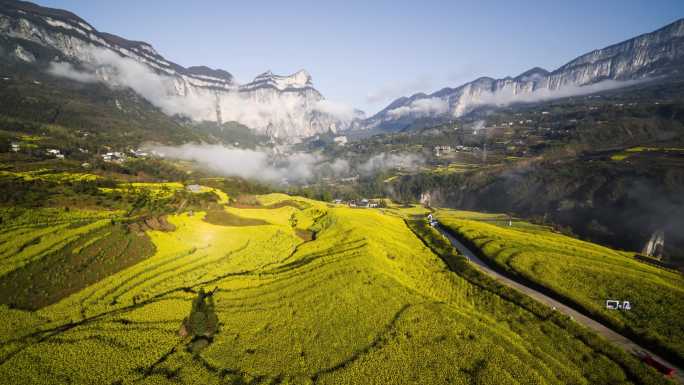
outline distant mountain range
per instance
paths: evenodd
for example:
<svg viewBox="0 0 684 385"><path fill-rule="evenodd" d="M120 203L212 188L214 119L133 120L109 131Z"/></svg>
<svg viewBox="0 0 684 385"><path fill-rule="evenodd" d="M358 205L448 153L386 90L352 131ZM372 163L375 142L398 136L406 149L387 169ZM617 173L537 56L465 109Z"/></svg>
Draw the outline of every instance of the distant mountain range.
<svg viewBox="0 0 684 385"><path fill-rule="evenodd" d="M283 138L303 138L326 132L336 133L352 130L394 131L422 125L433 125L463 116L481 106L495 106L521 102L534 102L616 88L656 77L682 73L684 66L684 19L656 31L581 56L551 72L540 68L534 68L517 76L498 79L483 77L455 88L444 88L431 94L418 93L409 97L401 97L367 120L364 113L325 99L314 87L311 77L304 69L288 76L280 76L267 71L246 84L239 84L229 71L202 66L184 67L165 59L149 44L98 31L90 24L71 12L43 7L27 2L11 0L0 0L0 49L0 56L31 64L54 75L82 82L102 82L112 87L130 88L167 114L184 116L196 121L237 122L254 130L259 134Z"/></svg>
<svg viewBox="0 0 684 385"><path fill-rule="evenodd" d="M236 121L264 134L276 137L306 137L322 132L343 130L349 128L363 117L362 112L342 108L326 100L314 87L310 76L304 69L289 76L278 76L268 71L258 76L250 83L239 85L229 72L204 66L184 67L165 59L151 45L144 42L127 40L118 36L98 31L90 24L71 12L43 7L27 2L7 0L0 0L0 35L8 40L5 45L15 59L40 65L49 65L48 70L53 74L87 82L101 81L114 86L130 87L170 115L179 114L198 120L225 122ZM47 50L33 49L37 45Z"/></svg>
<svg viewBox="0 0 684 385"><path fill-rule="evenodd" d="M585 94L632 84L653 77L684 73L684 18L656 31L642 35L608 47L590 52L575 59L551 72L541 68L534 68L514 77L499 79L483 77L455 88L444 88L431 94L420 93L397 99L365 122L365 128L397 130L409 127L418 119L426 118L448 120L462 116L481 106L490 105L505 105L518 102L533 102L574 95Z"/></svg>

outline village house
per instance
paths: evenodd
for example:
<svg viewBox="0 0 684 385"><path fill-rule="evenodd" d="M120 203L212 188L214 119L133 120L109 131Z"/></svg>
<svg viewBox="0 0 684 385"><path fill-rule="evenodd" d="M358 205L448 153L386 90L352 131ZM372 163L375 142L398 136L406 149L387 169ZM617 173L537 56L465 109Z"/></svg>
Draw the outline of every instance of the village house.
<svg viewBox="0 0 684 385"><path fill-rule="evenodd" d="M186 185L186 190L193 193L201 193L202 191L202 186L197 184Z"/></svg>
<svg viewBox="0 0 684 385"><path fill-rule="evenodd" d="M347 144L348 140L346 136L338 136L334 138L334 142L338 145L343 146L346 144Z"/></svg>
<svg viewBox="0 0 684 385"><path fill-rule="evenodd" d="M14 152L19 152L21 148L21 145L18 143L11 143L11 150Z"/></svg>
<svg viewBox="0 0 684 385"><path fill-rule="evenodd" d="M122 162L126 160L125 154L116 151L114 152L108 152L102 155L103 160L106 162Z"/></svg>
<svg viewBox="0 0 684 385"><path fill-rule="evenodd" d="M354 200L350 200L347 204L349 207L368 208L377 208L380 206L378 202L364 198L358 201ZM335 202L339 201L342 202L342 201L338 199L339 200L335 200Z"/></svg>
<svg viewBox="0 0 684 385"><path fill-rule="evenodd" d="M130 149L129 151L132 155L134 157L139 158L143 158L148 157L149 154L146 152L140 149Z"/></svg>
<svg viewBox="0 0 684 385"><path fill-rule="evenodd" d="M47 155L53 156L59 159L63 159L66 157L61 152L59 149L47 149L46 152Z"/></svg>
<svg viewBox="0 0 684 385"><path fill-rule="evenodd" d="M447 145L443 145L439 146L435 146L433 149L434 152L436 156L440 156L443 154L449 153L453 151L453 149L451 146Z"/></svg>

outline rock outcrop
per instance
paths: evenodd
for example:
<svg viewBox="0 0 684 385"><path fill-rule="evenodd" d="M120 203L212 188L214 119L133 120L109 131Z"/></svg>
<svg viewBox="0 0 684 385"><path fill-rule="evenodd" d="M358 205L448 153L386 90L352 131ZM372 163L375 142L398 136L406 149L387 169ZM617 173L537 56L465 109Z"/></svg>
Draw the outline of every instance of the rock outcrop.
<svg viewBox="0 0 684 385"><path fill-rule="evenodd" d="M567 96L587 94L637 83L644 80L668 75L684 73L684 19L681 19L654 32L644 34L617 44L585 54L550 72L538 67L527 71L517 76L498 79L483 77L455 88L444 88L431 94L420 93L407 97L399 98L365 122L365 128L394 129L409 125L414 121L428 117L445 121L465 115L478 107L488 105L492 106L548 100Z"/></svg>

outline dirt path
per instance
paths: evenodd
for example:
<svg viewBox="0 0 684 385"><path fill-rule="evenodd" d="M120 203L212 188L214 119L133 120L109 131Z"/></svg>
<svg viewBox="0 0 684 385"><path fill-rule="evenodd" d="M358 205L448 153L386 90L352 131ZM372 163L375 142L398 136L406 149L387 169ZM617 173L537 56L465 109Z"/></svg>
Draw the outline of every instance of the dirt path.
<svg viewBox="0 0 684 385"><path fill-rule="evenodd" d="M684 385L684 374L681 369L650 351L602 324L588 317L576 310L542 293L524 285L495 271L479 258L474 253L448 232L438 227L438 230L449 239L452 244L461 254L465 256L473 263L479 266L481 270L488 274L501 283L526 294L538 301L547 305L569 316L575 321L591 329L613 343L621 347L631 353L644 352L651 355L656 360L676 370L673 379Z"/></svg>

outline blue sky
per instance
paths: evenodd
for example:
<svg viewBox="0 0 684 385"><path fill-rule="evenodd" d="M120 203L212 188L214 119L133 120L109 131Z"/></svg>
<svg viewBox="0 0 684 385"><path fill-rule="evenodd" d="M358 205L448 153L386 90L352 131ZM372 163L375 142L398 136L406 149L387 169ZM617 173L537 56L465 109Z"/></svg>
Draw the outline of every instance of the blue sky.
<svg viewBox="0 0 684 385"><path fill-rule="evenodd" d="M150 43L165 57L184 66L205 65L230 71L242 84L268 69L279 74L288 74L303 68L311 73L315 86L328 99L358 107L372 115L397 97L421 91L431 92L447 86L454 87L480 76L501 77L518 74L536 65L551 70L579 55L659 28L684 16L684 0L604 0L544 1L540 0L422 1L218 1L132 1L37 0L40 5L70 10L86 20L99 30Z"/></svg>

